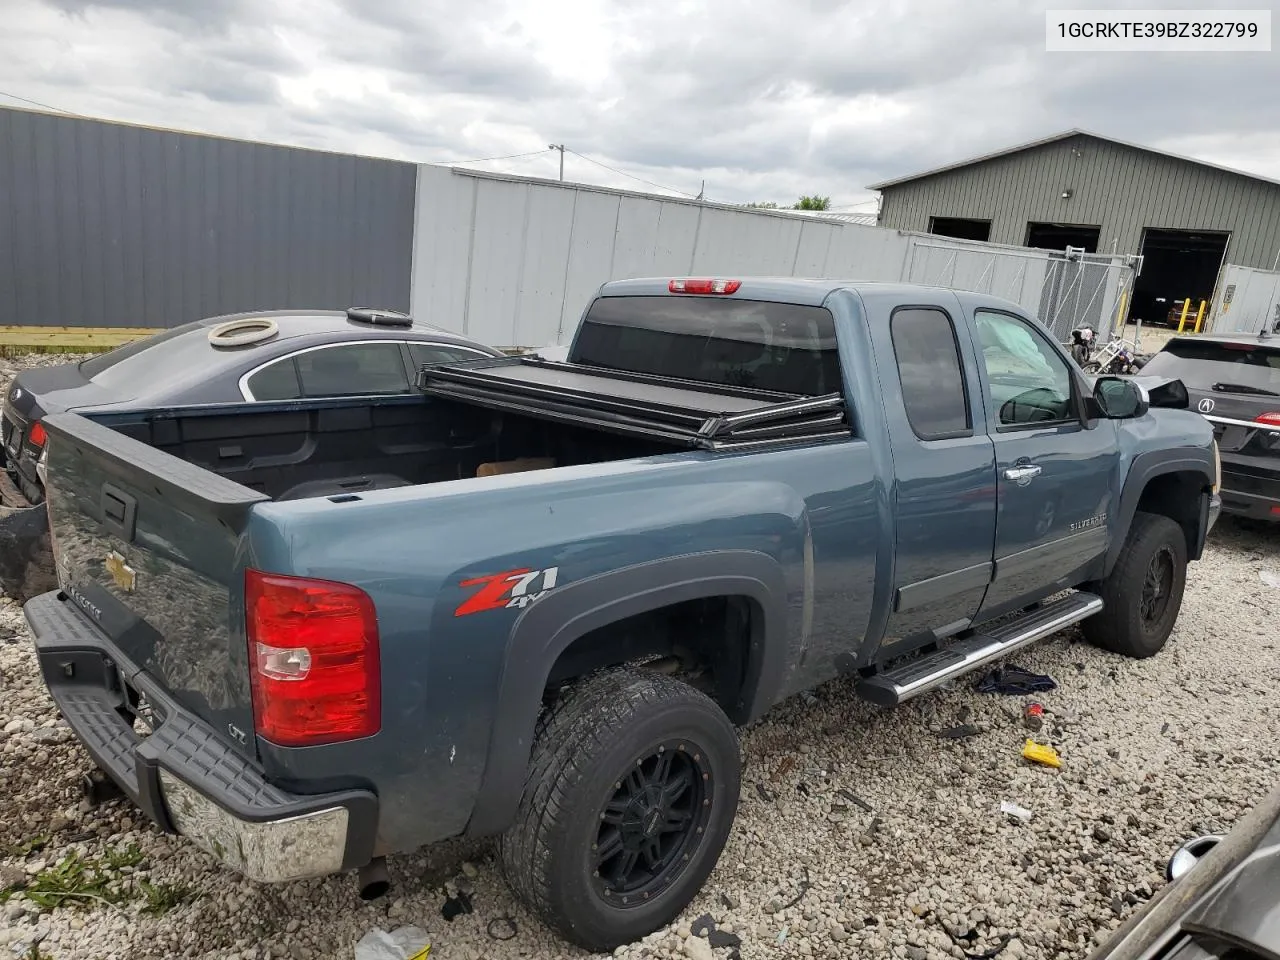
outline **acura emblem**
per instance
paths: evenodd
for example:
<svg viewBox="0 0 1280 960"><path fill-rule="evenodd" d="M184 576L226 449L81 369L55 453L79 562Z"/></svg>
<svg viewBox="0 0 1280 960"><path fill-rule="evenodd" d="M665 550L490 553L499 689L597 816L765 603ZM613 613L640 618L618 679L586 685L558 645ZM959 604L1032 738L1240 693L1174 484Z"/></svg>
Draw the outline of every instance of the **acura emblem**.
<svg viewBox="0 0 1280 960"><path fill-rule="evenodd" d="M1210 398L1203 398L1198 405L1198 410L1203 414L1211 413L1215 406L1215 401Z"/></svg>

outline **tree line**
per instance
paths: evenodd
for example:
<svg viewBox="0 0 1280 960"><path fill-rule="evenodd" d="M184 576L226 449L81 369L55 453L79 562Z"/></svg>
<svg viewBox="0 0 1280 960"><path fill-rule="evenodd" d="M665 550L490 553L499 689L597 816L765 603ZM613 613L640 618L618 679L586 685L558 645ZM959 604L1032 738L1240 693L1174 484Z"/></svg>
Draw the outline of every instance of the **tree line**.
<svg viewBox="0 0 1280 960"><path fill-rule="evenodd" d="M805 195L800 197L796 202L788 207L783 207L774 201L760 202L752 202L745 205L750 208L763 209L788 209L818 211L825 211L830 210L831 198L827 196L813 195L814 196Z"/></svg>

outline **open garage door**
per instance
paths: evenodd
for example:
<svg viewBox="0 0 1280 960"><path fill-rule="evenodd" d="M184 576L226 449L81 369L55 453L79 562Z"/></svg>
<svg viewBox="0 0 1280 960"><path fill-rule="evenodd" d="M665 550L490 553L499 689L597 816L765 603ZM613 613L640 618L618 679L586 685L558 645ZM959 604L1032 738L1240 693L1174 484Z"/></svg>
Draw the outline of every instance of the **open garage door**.
<svg viewBox="0 0 1280 960"><path fill-rule="evenodd" d="M1101 229L1100 225L1091 225L1067 223L1028 222L1026 247L1064 251L1070 248L1077 248L1091 254L1097 252Z"/></svg>
<svg viewBox="0 0 1280 960"><path fill-rule="evenodd" d="M1177 323L1184 299L1191 299L1190 315L1194 317L1201 300L1211 301L1231 234L1222 232L1173 230L1148 228L1144 230L1142 249L1143 262L1141 274L1136 281L1129 315L1132 320L1141 319L1143 325Z"/></svg>

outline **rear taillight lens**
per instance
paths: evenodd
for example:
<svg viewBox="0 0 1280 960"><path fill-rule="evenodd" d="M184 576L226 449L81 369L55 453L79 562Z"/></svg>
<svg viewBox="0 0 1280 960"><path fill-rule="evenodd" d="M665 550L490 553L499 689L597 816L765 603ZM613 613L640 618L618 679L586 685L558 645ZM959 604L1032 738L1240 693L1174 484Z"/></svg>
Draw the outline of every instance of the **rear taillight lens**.
<svg viewBox="0 0 1280 960"><path fill-rule="evenodd" d="M244 584L253 712L256 732L267 740L283 746L306 746L362 738L378 733L381 723L379 642L375 607L369 595L349 584L279 575L247 570Z"/></svg>
<svg viewBox="0 0 1280 960"><path fill-rule="evenodd" d="M47 438L46 430L41 423L38 421L31 426L28 436L28 440L31 445L38 448L43 447L46 442Z"/></svg>
<svg viewBox="0 0 1280 960"><path fill-rule="evenodd" d="M1255 422L1266 425L1280 427L1280 412L1267 412L1258 416Z"/></svg>
<svg viewBox="0 0 1280 960"><path fill-rule="evenodd" d="M737 292L741 285L741 280L707 279L671 279L668 284L669 293L702 294L732 294Z"/></svg>

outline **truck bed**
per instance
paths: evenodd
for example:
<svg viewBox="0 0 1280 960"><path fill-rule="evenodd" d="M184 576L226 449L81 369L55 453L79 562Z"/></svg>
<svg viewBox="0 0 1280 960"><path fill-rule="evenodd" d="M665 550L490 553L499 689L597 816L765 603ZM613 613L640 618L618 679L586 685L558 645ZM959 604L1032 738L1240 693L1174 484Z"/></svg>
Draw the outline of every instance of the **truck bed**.
<svg viewBox="0 0 1280 960"><path fill-rule="evenodd" d="M588 464L670 452L680 447L671 440L595 431L569 424L536 419L513 411L488 410L456 400L411 397L407 398L372 398L151 410L141 414L95 415L97 424L276 500L351 494L378 489L435 483L527 469Z"/></svg>

